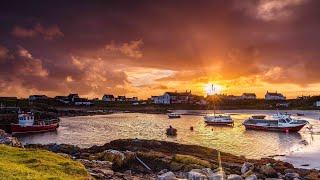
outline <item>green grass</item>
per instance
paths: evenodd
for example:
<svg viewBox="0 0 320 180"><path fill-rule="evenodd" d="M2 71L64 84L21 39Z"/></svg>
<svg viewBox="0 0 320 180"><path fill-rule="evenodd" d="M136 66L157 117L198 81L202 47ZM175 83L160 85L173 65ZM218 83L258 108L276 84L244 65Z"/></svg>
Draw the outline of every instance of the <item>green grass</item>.
<svg viewBox="0 0 320 180"><path fill-rule="evenodd" d="M0 179L17 179L17 180L21 179L25 180L30 179L50 179L54 180L59 179L89 179L89 176L83 165L80 163L53 153L45 150L27 149L17 148L4 145L0 145Z"/></svg>

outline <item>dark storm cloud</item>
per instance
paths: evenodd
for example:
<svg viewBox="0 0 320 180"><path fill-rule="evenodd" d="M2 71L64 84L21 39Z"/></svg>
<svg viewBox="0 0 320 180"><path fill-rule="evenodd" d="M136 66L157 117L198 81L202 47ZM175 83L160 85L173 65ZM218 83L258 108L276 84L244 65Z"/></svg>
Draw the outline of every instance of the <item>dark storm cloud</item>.
<svg viewBox="0 0 320 180"><path fill-rule="evenodd" d="M0 54L1 70L1 82L16 81L29 86L37 90L60 93L70 91L81 91L86 94L98 94L108 90L112 87L123 88L131 84L128 80L126 68L135 67L155 68L165 70L171 70L176 73L167 77L162 77L158 82L169 81L187 81L191 79L202 81L218 76L226 80L233 80L243 77L259 77L261 81L272 83L291 83L305 86L312 83L320 83L318 70L320 66L320 49L318 45L320 41L320 24L318 18L320 14L320 2L315 0L285 0L281 1L271 0L237 1L210 0L194 1L96 1L0 1L0 21L3 26L0 29ZM17 44L26 49L31 56L22 58L16 54ZM37 67L32 70L26 68L23 76L9 76L3 72L10 73L31 66ZM60 84L55 86L51 84Z"/></svg>

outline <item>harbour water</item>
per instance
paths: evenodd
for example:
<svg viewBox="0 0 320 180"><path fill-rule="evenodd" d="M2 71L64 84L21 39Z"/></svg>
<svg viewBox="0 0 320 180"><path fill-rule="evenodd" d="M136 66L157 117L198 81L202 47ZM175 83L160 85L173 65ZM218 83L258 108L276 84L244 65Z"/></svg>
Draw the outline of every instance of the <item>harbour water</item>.
<svg viewBox="0 0 320 180"><path fill-rule="evenodd" d="M73 144L82 147L89 147L95 145L102 145L107 142L117 139L134 138L164 140L187 144L194 144L217 149L221 151L244 156L248 158L258 158L271 156L292 163L297 167L320 169L320 112L314 111L288 111L288 113L295 114L301 112L306 116L296 117L308 120L313 128L311 132L306 126L298 133L265 132L261 131L246 131L242 124L243 121L254 114L263 114L269 116L275 113L274 111L246 110L232 110L222 112L230 114L235 121L234 127L224 127L206 126L201 115L211 111L181 111L176 112L190 115L184 115L179 119L168 119L167 115L163 114L120 113L106 115L71 117L61 118L60 126L56 132L51 132L39 134L25 135L17 137L25 144L33 144L60 143ZM178 135L175 137L166 137L165 130L170 124L178 130ZM195 127L193 131L189 130L191 126Z"/></svg>

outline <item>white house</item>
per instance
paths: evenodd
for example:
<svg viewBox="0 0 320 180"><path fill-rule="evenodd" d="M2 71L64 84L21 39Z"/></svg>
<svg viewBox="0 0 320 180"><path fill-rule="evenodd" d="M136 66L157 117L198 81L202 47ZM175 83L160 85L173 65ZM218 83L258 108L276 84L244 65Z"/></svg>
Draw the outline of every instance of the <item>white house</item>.
<svg viewBox="0 0 320 180"><path fill-rule="evenodd" d="M171 103L170 99L171 101L171 96L167 93L165 93L161 96L153 96L154 105L155 104L169 104Z"/></svg>
<svg viewBox="0 0 320 180"><path fill-rule="evenodd" d="M320 107L320 101L316 101L315 104L316 107Z"/></svg>
<svg viewBox="0 0 320 180"><path fill-rule="evenodd" d="M108 102L114 102L115 100L114 96L112 95L105 94L102 98L103 101Z"/></svg>
<svg viewBox="0 0 320 180"><path fill-rule="evenodd" d="M287 98L280 93L276 93L278 92L272 93L267 91L267 93L265 95L265 99L268 100L287 100L285 99Z"/></svg>
<svg viewBox="0 0 320 180"><path fill-rule="evenodd" d="M185 92L180 93L176 92L166 92L161 96L153 96L152 99L153 99L155 104L182 104L189 103L189 101L192 95L191 96L191 91L187 91Z"/></svg>
<svg viewBox="0 0 320 180"><path fill-rule="evenodd" d="M256 94L254 93L244 93L241 95L241 99L247 100L252 99L256 99Z"/></svg>

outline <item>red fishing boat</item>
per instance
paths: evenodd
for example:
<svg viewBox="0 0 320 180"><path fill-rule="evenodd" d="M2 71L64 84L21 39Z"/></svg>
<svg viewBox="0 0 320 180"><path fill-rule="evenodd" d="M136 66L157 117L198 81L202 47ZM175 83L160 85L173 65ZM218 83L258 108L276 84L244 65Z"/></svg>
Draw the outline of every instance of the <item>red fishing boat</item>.
<svg viewBox="0 0 320 180"><path fill-rule="evenodd" d="M308 121L304 120L296 120L292 119L289 117L285 118L277 119L270 120L264 119L258 119L250 118L245 121L244 121L243 125L244 125L246 129L256 130L271 131L291 132L297 132L301 130L307 123L308 125Z"/></svg>
<svg viewBox="0 0 320 180"><path fill-rule="evenodd" d="M34 133L43 132L52 131L56 130L59 126L59 118L47 120L39 120L35 121L34 115L31 113L23 113L18 115L18 124L11 124L11 130L12 134L30 133Z"/></svg>

